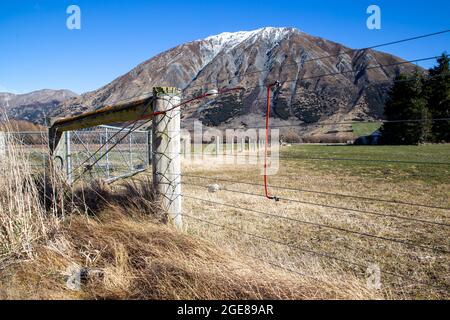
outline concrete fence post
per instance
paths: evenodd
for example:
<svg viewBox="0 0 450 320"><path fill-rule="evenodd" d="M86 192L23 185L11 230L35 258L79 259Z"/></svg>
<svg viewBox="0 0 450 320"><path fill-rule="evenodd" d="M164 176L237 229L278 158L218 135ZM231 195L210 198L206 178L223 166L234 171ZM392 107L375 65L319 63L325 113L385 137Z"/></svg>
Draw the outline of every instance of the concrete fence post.
<svg viewBox="0 0 450 320"><path fill-rule="evenodd" d="M181 206L182 202L181 195L181 157L180 153L181 139L181 125L180 108L171 109L180 103L180 89L172 87L155 87L153 90L154 103L153 101L153 112L164 112L155 116L153 122L153 185L156 196L161 202L163 210L167 213L170 223L173 223L177 228L182 229L182 215Z"/></svg>

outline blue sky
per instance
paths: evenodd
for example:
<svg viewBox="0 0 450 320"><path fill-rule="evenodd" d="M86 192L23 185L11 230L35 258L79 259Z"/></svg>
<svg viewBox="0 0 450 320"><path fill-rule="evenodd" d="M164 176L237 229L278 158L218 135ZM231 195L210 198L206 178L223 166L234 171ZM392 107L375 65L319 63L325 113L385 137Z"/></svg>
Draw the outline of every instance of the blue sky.
<svg viewBox="0 0 450 320"><path fill-rule="evenodd" d="M446 29L450 29L450 0L411 1L399 0L322 0L310 1L267 0L181 1L175 0L167 1L57 0L1 0L0 8L0 91L12 91L22 93L44 88L58 89L67 88L79 93L97 89L130 70L138 64L163 51L182 43L227 31L251 30L266 26L280 27L284 26L295 27L305 32L357 48ZM440 36L392 46L380 49L409 60L437 55L445 50L450 51L450 33ZM382 11L382 30L368 30L366 26L366 8L372 4L378 4ZM66 25L66 9L71 3L81 7L82 30L67 30Z"/></svg>

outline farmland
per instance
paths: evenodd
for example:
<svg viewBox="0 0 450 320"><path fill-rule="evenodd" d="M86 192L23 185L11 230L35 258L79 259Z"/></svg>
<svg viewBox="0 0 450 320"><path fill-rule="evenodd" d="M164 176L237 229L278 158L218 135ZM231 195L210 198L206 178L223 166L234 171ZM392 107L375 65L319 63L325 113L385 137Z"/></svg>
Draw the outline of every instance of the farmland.
<svg viewBox="0 0 450 320"><path fill-rule="evenodd" d="M281 148L278 174L269 177L269 193L281 199L277 201L265 199L260 158L257 165L245 163L227 164L219 163L211 148L197 146L192 149L196 154L203 150L208 154L193 160L187 155L182 164L183 228L181 232L161 225L161 213L151 194L151 170L107 186L97 181L79 181L72 191L68 190L72 203L67 210L65 219L46 218L44 212L37 215L45 222L45 228L38 233L40 223L28 225L30 217L17 221L17 228L26 227L27 237L13 238L13 245L2 248L2 263L5 268L0 274L0 293L3 297L60 298L241 298L322 299L326 298L375 299L431 299L448 298L449 270L449 229L450 186L449 145L391 146L296 145ZM91 279L81 292L67 290L59 274L74 264L102 272L104 279ZM21 247L30 249L26 263L10 264L13 256L20 261L23 254ZM124 162L121 156L111 155L112 167ZM31 208L33 199L23 195L13 201L26 202ZM235 154L235 160L253 157L246 151ZM7 179L16 179L27 170L20 170ZM372 284L371 275L379 271L379 279ZM216 192L208 192L209 186L217 184ZM50 268L49 273L39 274L42 268ZM32 150L17 150L31 155ZM4 192L4 196L14 197L11 192ZM21 161L16 161L8 165L15 167ZM39 199L38 190L31 195ZM22 157L28 162L35 158ZM219 290L226 285L227 291Z"/></svg>
<svg viewBox="0 0 450 320"><path fill-rule="evenodd" d="M449 232L448 209L450 205L450 168L449 163L450 145L399 146L343 146L301 145L282 149L279 174L269 178L269 192L282 199L278 202L264 198L261 171L255 166L235 165L215 166L213 159L185 163L183 181L184 207L188 233L209 239L221 247L228 246L233 250L261 260L274 262L287 269L294 270L330 282L334 279L360 279L361 283L365 283L365 271L355 265L377 265L381 268L382 290L385 297L416 298L442 297L443 293L420 283L430 283L448 288L449 262L448 258ZM206 186L217 183L222 190L216 193L208 193ZM346 262L319 255L319 253L342 259ZM402 278L393 274L407 276Z"/></svg>

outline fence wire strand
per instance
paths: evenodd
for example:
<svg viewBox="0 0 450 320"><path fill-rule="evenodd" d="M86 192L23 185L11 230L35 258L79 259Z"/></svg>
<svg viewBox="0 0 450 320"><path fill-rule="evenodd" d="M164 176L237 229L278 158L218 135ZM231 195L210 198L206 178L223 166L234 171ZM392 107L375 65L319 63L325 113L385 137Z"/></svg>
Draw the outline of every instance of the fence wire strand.
<svg viewBox="0 0 450 320"><path fill-rule="evenodd" d="M200 198L193 197L188 195L182 195L185 197L190 198L195 200L217 205L245 211L260 215L263 215L299 223L301 224L313 226L337 231L345 233L352 234L362 237L369 238L391 242L401 244L406 246L418 248L442 253L446 254L450 254L450 251L444 249L433 247L426 246L424 245L398 239L390 238L352 230L347 229L324 224L307 221L270 213L253 209L246 208L229 204L219 202Z"/></svg>
<svg viewBox="0 0 450 320"><path fill-rule="evenodd" d="M334 209L345 211L355 212L360 213L385 217L397 219L407 221L417 222L422 223L447 227L450 227L450 224L443 223L413 218L399 216L397 215L387 214L370 211L349 208L329 205L311 202L296 199L292 199L281 197L277 198L282 201L298 203ZM226 188L220 188L220 191L222 191L240 194L261 197L266 197L262 194L259 194L247 192L239 190L234 190ZM205 187L200 185L187 182L183 182L183 184L198 187Z"/></svg>
<svg viewBox="0 0 450 320"><path fill-rule="evenodd" d="M284 246L296 251L304 252L304 253L312 255L331 260L342 262L349 265L365 270L367 269L369 265L374 262L365 262L366 264L356 262L340 257L325 253L312 250L296 245L292 245L287 243L251 233L226 225L218 224L207 220L192 216L193 215L184 214L184 216L200 222L218 227L227 230L271 243ZM420 281L405 275L399 274L393 272L387 271L383 271L383 275L384 274L403 279L413 284L429 287L444 292L448 292L449 289L429 283ZM187 196L183 194L184 198ZM304 274L299 273L300 276ZM266 262L265 260L262 261Z"/></svg>
<svg viewBox="0 0 450 320"><path fill-rule="evenodd" d="M323 195L339 197L350 198L369 201L382 202L399 205L403 205L414 206L432 209L446 210L450 211L450 207L445 207L428 205L424 204L400 201L396 200L390 200L379 198L366 197L362 196L328 192L303 189L286 187L275 185L271 185L271 189L272 188L289 191L294 191L302 193L311 193ZM240 184L259 187L263 187L262 184L239 181L226 179L215 177L208 177L195 175L185 174L181 175L188 178L195 178L213 181L227 182L230 183ZM421 220L417 220L419 221L429 223L434 223L433 221ZM405 217L406 219L411 220L415 220L417 219ZM346 210L349 208L341 208ZM312 202L307 204L313 204ZM286 200L290 199L283 199Z"/></svg>

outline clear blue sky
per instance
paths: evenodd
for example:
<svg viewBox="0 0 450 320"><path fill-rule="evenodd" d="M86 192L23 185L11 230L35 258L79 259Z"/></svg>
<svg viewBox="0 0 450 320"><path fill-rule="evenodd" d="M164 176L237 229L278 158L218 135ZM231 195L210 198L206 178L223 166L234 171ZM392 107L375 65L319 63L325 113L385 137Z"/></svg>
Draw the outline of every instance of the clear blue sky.
<svg viewBox="0 0 450 320"><path fill-rule="evenodd" d="M304 1L272 0L177 1L130 0L126 1L86 0L1 0L0 8L0 91L26 92L44 88L60 89L67 88L79 93L96 89L125 73L140 63L165 50L182 43L227 31L251 30L266 26L288 26L357 48L450 28L450 0L407 1L403 0L310 0ZM450 51L450 33L436 37L388 47L381 49L407 59L414 59L437 55L445 50ZM366 9L371 4L380 5L382 12L382 29L369 31L366 27ZM82 30L71 30L66 29L66 8L72 4L78 5L82 12Z"/></svg>

